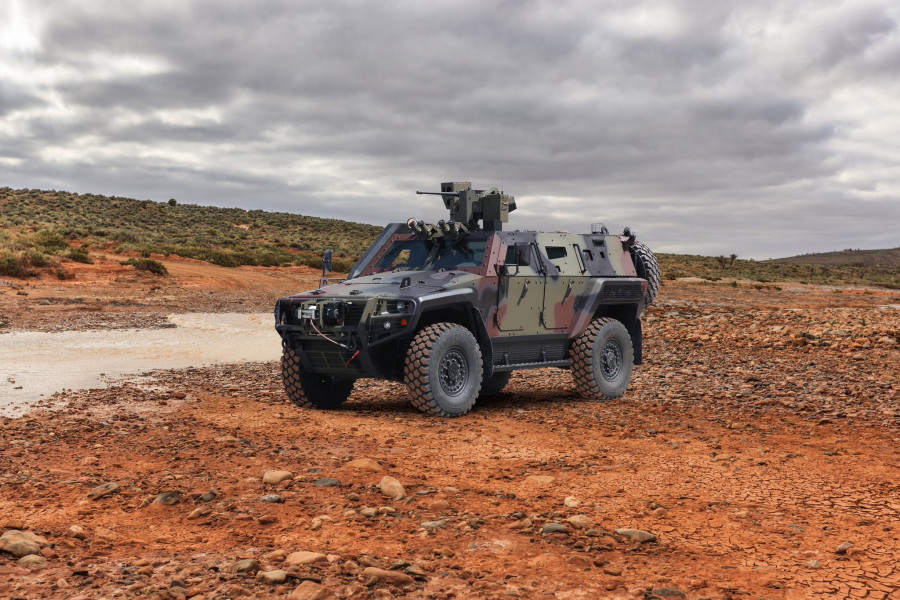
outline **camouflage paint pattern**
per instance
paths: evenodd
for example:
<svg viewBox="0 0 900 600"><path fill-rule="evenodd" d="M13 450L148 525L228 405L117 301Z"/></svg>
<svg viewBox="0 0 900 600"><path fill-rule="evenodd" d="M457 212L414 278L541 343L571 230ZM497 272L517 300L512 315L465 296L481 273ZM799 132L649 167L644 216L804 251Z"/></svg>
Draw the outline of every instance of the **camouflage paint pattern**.
<svg viewBox="0 0 900 600"><path fill-rule="evenodd" d="M279 300L275 308L276 326L285 346L296 349L306 370L343 378L372 377L399 379L407 345L418 330L435 322L452 321L468 327L482 346L485 378L494 372L543 366L569 366L568 348L594 318L612 316L627 326L635 343L636 364L640 364L640 315L646 307L647 281L638 277L626 244L631 239L615 235L500 231L470 231L463 246L485 244L481 262L464 263L444 270L418 270L385 270L381 262L418 238L408 224L390 224L383 235L353 269L354 278ZM529 252L530 264L515 264L515 244ZM326 317L328 310L341 312L338 319Z"/></svg>

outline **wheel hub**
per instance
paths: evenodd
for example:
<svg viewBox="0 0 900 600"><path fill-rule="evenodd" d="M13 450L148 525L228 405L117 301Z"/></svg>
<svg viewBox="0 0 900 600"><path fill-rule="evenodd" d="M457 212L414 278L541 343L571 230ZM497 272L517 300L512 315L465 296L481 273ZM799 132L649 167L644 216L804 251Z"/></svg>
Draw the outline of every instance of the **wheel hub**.
<svg viewBox="0 0 900 600"><path fill-rule="evenodd" d="M621 346L610 339L604 346L601 353L600 359L601 375L608 381L614 381L618 376L624 362Z"/></svg>
<svg viewBox="0 0 900 600"><path fill-rule="evenodd" d="M439 377L442 390L449 395L458 395L467 383L469 376L469 366L466 358L460 350L453 348L442 358L439 367Z"/></svg>

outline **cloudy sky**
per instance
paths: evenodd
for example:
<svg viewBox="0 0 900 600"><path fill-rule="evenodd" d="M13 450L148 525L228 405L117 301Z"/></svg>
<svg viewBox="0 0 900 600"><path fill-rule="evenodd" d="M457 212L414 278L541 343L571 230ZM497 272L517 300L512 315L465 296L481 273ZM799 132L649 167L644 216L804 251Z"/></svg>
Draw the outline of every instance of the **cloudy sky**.
<svg viewBox="0 0 900 600"><path fill-rule="evenodd" d="M157 0L153 2L0 0L0 186L50 189L293 212L382 224L414 216L435 221L444 215L440 200L414 195L416 189L436 190L441 181L471 181L478 187L501 187L520 204L511 226L583 231L600 220L616 231L627 225L656 250L762 258L838 249L900 247L900 4L895 0L716 0L395 1L305 0Z"/></svg>

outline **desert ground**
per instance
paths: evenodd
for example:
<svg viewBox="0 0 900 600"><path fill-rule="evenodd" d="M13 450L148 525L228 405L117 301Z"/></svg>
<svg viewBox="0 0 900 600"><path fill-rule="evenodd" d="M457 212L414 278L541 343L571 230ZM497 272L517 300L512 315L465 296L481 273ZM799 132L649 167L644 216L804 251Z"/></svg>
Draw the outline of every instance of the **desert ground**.
<svg viewBox="0 0 900 600"><path fill-rule="evenodd" d="M801 285L667 281L645 319L645 358L624 398L601 403L581 400L565 370L517 371L504 393L479 401L471 414L457 419L434 418L413 409L401 384L360 380L351 399L336 411L304 411L285 400L278 363L252 363L154 372L140 383L122 381L101 389L58 393L22 417L0 418L0 598L283 598L306 599L423 598L749 598L900 598L900 291ZM166 261L167 278L138 272L98 256L93 265L73 264L74 280L0 280L0 332L160 328L174 312L270 311L277 297L316 286L317 272L306 268L222 268L195 261Z"/></svg>

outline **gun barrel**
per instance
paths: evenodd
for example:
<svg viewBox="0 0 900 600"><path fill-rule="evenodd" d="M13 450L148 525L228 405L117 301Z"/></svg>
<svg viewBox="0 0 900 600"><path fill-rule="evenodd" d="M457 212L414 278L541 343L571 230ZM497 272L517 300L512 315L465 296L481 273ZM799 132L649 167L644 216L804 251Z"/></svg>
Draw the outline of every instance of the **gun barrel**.
<svg viewBox="0 0 900 600"><path fill-rule="evenodd" d="M431 195L452 196L459 197L459 192L430 192L416 191L416 195Z"/></svg>

